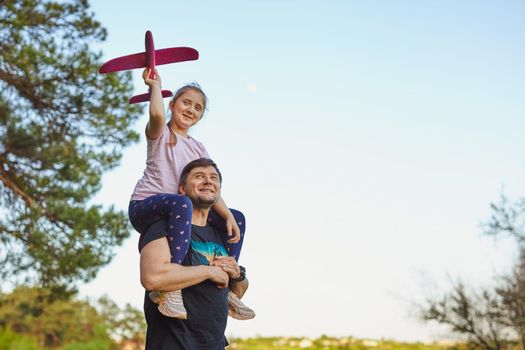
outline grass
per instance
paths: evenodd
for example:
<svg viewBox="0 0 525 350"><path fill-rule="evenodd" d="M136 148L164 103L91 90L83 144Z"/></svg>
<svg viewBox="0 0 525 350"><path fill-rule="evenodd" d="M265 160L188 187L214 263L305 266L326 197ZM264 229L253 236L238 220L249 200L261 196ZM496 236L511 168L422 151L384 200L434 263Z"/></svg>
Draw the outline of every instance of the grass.
<svg viewBox="0 0 525 350"><path fill-rule="evenodd" d="M306 349L315 350L337 350L341 349L350 350L466 350L467 348L464 344L442 343L406 343L389 340L376 340L358 339L351 337L345 337L339 338L324 336L318 338L276 337L271 337L243 338L245 339L233 338L229 339L230 345L227 350L265 350L269 349L282 350Z"/></svg>

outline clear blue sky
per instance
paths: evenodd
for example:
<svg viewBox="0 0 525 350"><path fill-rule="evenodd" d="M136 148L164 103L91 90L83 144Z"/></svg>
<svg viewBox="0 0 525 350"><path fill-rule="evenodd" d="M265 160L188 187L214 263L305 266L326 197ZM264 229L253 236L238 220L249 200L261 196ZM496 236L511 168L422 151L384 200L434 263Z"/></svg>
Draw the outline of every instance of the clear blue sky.
<svg viewBox="0 0 525 350"><path fill-rule="evenodd" d="M228 205L243 210L249 223L241 264L247 267L251 285L244 300L258 312L255 320L245 322L229 321L227 334L236 336L273 335L330 335L429 341L444 334L441 329L421 324L412 317L412 303L446 287L446 275L459 276L473 284L486 282L509 266L515 253L509 241L495 241L480 235L480 222L489 217L489 202L496 201L503 188L513 199L525 194L525 112L525 3L521 1L164 1L148 2L91 0L95 16L110 32L102 48L106 59L143 50L144 32L152 30L156 47L191 46L199 50L200 60L159 67L164 88L175 89L188 81L198 81L210 97L210 110L192 134L204 143L221 168L225 179L223 193ZM138 275L137 234L133 233L108 267L102 269L95 281L81 288L82 295L97 296L105 293L117 301L141 307L143 294ZM120 167L105 176L103 189L94 201L125 209L134 185L144 169L145 143L128 147ZM137 93L146 91L138 71L134 72ZM146 113L135 126L142 134L147 118Z"/></svg>

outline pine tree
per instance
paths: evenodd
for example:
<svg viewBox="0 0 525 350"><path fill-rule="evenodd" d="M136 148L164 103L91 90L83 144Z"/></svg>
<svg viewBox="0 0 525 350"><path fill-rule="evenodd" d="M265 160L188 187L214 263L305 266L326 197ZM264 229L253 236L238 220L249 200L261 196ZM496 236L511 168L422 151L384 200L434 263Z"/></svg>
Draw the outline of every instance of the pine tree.
<svg viewBox="0 0 525 350"><path fill-rule="evenodd" d="M94 19L87 0L63 1L21 0L0 0L0 261L0 278L16 283L21 281L56 287L69 285L75 281L92 279L99 268L111 260L114 250L130 233L126 216L115 208L89 204L89 200L101 188L101 174L119 164L123 147L138 140L138 135L130 128L142 111L141 107L127 105L127 98L133 94L130 73L99 75L97 70L101 63L101 53L93 49L93 45L105 40L106 30Z"/></svg>

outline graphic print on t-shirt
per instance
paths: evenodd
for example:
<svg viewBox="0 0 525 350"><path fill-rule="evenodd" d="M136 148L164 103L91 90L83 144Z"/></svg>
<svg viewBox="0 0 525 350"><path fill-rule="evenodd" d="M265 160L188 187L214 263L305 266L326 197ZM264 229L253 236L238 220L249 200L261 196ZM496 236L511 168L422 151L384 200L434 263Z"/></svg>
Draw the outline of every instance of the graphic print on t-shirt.
<svg viewBox="0 0 525 350"><path fill-rule="evenodd" d="M220 256L228 256L225 248L221 244L214 242L200 242L191 240L191 249L195 252L200 264L205 265L209 265L210 262L214 260L215 257Z"/></svg>

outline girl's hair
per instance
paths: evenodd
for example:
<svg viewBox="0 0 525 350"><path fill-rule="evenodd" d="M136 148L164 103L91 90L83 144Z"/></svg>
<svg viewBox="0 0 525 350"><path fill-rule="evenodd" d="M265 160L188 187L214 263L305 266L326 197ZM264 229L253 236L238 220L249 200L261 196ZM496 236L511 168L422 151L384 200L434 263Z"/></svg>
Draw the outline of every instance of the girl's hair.
<svg viewBox="0 0 525 350"><path fill-rule="evenodd" d="M171 99L170 103L174 103L181 95L190 90L193 90L201 94L203 98L203 113L201 116L201 120L207 108L208 103L208 99L206 95L200 86L197 82L193 82L183 86L176 91L172 99ZM175 146L177 141L176 136L170 126L169 129L171 136L168 145ZM168 126L173 116L172 113L168 121ZM168 107L168 111L170 111L169 109Z"/></svg>

